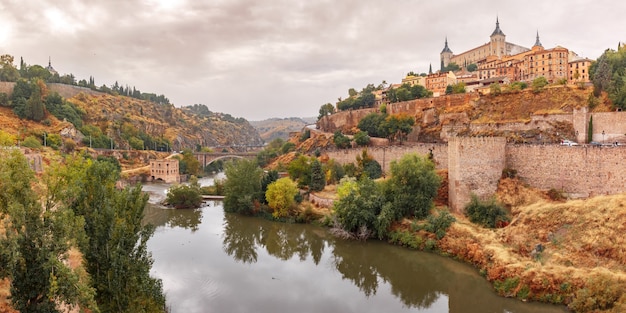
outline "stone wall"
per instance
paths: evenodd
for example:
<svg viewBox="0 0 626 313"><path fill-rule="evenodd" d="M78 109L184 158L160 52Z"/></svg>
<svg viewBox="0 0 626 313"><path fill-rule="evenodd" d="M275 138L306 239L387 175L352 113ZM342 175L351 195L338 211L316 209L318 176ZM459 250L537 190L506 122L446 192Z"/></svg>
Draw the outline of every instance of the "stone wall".
<svg viewBox="0 0 626 313"><path fill-rule="evenodd" d="M364 117L369 114L378 112L378 108L367 108L369 109L364 109L344 111L338 112L333 114L329 116L326 116L317 122L317 128L323 131L332 133L337 130L341 130L345 132L357 126L359 121Z"/></svg>
<svg viewBox="0 0 626 313"><path fill-rule="evenodd" d="M518 176L533 187L547 190L553 188L564 191L573 197L586 197L604 194L614 194L626 192L626 168L624 164L626 157L626 146L611 147L577 146L572 147L556 145L507 145L506 154L506 167L517 170Z"/></svg>
<svg viewBox="0 0 626 313"><path fill-rule="evenodd" d="M433 157L437 169L446 169L448 166L448 150L446 144L417 143L409 145L382 147L367 147L368 154L379 162L385 174L390 174L390 165L392 161L398 160L404 155L410 153L416 153L420 155L428 155L432 149ZM329 158L334 159L340 164L355 163L357 155L361 155L363 148L356 148L352 149L329 150L324 152Z"/></svg>
<svg viewBox="0 0 626 313"><path fill-rule="evenodd" d="M502 137L452 137L448 143L448 175L449 183L448 187L449 205L451 209L460 212L469 201L472 193L483 199L492 196L496 191L499 180L505 167L505 156L506 138Z"/></svg>

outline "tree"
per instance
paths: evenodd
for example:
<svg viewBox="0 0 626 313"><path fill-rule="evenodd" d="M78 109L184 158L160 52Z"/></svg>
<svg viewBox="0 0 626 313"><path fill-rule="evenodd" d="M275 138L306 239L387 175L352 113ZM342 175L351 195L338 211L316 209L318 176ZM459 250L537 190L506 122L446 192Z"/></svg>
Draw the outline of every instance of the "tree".
<svg viewBox="0 0 626 313"><path fill-rule="evenodd" d="M5 131L0 129L0 146L11 146L15 145L16 141L16 137L13 135Z"/></svg>
<svg viewBox="0 0 626 313"><path fill-rule="evenodd" d="M120 174L110 162L82 162L78 160L75 167L70 167L61 180L65 186L75 186L61 197L77 216L83 217L85 221L84 229L89 239L81 244L80 248L86 261L86 267L93 280L93 286L96 290L96 300L101 312L135 312L139 307L143 310L156 312L162 310L165 304L161 280L150 277L150 269L153 262L147 248L147 242L154 232L154 226L142 224L144 208L149 197L142 192L140 185L118 190L115 186Z"/></svg>
<svg viewBox="0 0 626 313"><path fill-rule="evenodd" d="M75 216L72 211L60 206L52 210L38 202L39 196L30 188L34 181L34 173L30 170L27 159L17 150L10 153L0 153L0 219L5 221L4 235L0 241L0 277L11 279L11 292L13 308L22 312L59 312L57 308L59 303L65 303L72 307L79 305L84 309L97 310L94 300L94 290L90 288L88 278L81 272L82 268L72 269L66 263L70 247L85 241L83 229L84 219Z"/></svg>
<svg viewBox="0 0 626 313"><path fill-rule="evenodd" d="M447 65L448 66L443 67L441 72L447 72L451 71L453 72L458 71L460 70L460 66L454 62L452 62Z"/></svg>
<svg viewBox="0 0 626 313"><path fill-rule="evenodd" d="M366 133L370 136L383 138L387 136L386 130L381 127L387 116L386 114L370 113L364 117L360 120L357 126L360 130Z"/></svg>
<svg viewBox="0 0 626 313"><path fill-rule="evenodd" d="M406 154L398 161L391 162L391 178L387 181L386 192L388 202L390 202L394 211L393 214L395 219L411 215L421 219L427 216L432 206L433 200L437 193L441 180L435 172L435 168L434 163L427 158L419 156L416 154Z"/></svg>
<svg viewBox="0 0 626 313"><path fill-rule="evenodd" d="M311 182L311 162L309 158L303 155L301 155L298 157L289 164L288 169L289 176L294 180L298 182L298 186L301 187L309 186Z"/></svg>
<svg viewBox="0 0 626 313"><path fill-rule="evenodd" d="M350 147L350 139L341 133L341 131L337 130L334 134L333 138L333 142L338 148L342 149Z"/></svg>
<svg viewBox="0 0 626 313"><path fill-rule="evenodd" d="M544 87L548 85L548 81L547 80L544 76L542 76L535 78L532 82L532 87L534 92L540 92Z"/></svg>
<svg viewBox="0 0 626 313"><path fill-rule="evenodd" d="M360 177L364 175L365 176L372 179L376 179L382 176L382 169L379 163L372 157L368 153L366 149L364 149L361 154L356 156L357 167L357 171L356 175Z"/></svg>
<svg viewBox="0 0 626 313"><path fill-rule="evenodd" d="M335 109L333 105L331 103L327 103L323 105L322 105L319 110L318 120L319 120L328 115L329 115L333 114Z"/></svg>
<svg viewBox="0 0 626 313"><path fill-rule="evenodd" d="M119 312L141 307L149 312L162 309L165 303L160 281L149 276L152 261L147 252L146 243L153 231L152 226L142 226L143 210L148 198L141 192L141 186L119 190L115 187L120 172L109 162L94 162L75 158L68 161L69 165L58 173L55 179L49 179L47 190L50 190L47 202L56 207L55 202L70 206L72 210L86 219L85 230L89 237L89 242L79 245L87 263L87 269L93 279L93 284L97 291L97 300L102 312Z"/></svg>
<svg viewBox="0 0 626 313"><path fill-rule="evenodd" d="M348 91L348 93L350 97L354 97L358 95L357 91L353 88L350 88Z"/></svg>
<svg viewBox="0 0 626 313"><path fill-rule="evenodd" d="M263 195L261 193L261 178L263 173L261 168L257 165L255 161L242 159L235 162L231 161L226 163L225 168L226 179L224 183L224 195L225 197L223 202L225 211L246 214L250 214L254 212L255 206L255 202L260 200Z"/></svg>
<svg viewBox="0 0 626 313"><path fill-rule="evenodd" d="M17 81L21 77L18 71L13 64L14 58L10 55L6 54L1 56L0 57L0 81L4 81L13 82Z"/></svg>
<svg viewBox="0 0 626 313"><path fill-rule="evenodd" d="M370 137L369 137L367 132L361 131L360 131L356 133L353 138L355 143L360 146L366 146L368 145L370 141Z"/></svg>
<svg viewBox="0 0 626 313"><path fill-rule="evenodd" d="M168 190L166 198L166 203L173 206L177 209L190 209L199 208L203 202L200 187L198 180L196 176L191 176L190 180L188 185L182 184L178 184L173 186Z"/></svg>
<svg viewBox="0 0 626 313"><path fill-rule="evenodd" d="M201 166L198 160L194 156L192 151L188 149L184 149L183 152L183 157L181 161L180 168L181 166L181 173L183 173L196 176L200 174Z"/></svg>
<svg viewBox="0 0 626 313"><path fill-rule="evenodd" d="M388 139L393 142L395 140L404 141L408 135L412 131L412 127L415 122L414 118L404 113L399 113L401 114L396 114L387 116L384 122L382 123L381 128L384 129Z"/></svg>
<svg viewBox="0 0 626 313"><path fill-rule="evenodd" d="M501 87L499 83L495 82L496 83L492 83L489 87L490 87L490 94L495 95L500 95L501 93Z"/></svg>
<svg viewBox="0 0 626 313"><path fill-rule="evenodd" d="M364 177L356 183L352 180L343 181L338 188L338 193L339 199L335 202L333 207L334 213L342 229L356 237L362 239L366 239L370 236L375 233L377 217L380 212L384 202L384 198L379 187L375 182L368 178Z"/></svg>
<svg viewBox="0 0 626 313"><path fill-rule="evenodd" d="M322 167L321 163L316 159L314 159L311 164L311 173L310 190L313 191L319 191L323 190L325 186L326 180Z"/></svg>
<svg viewBox="0 0 626 313"><path fill-rule="evenodd" d="M285 177L277 180L269 185L265 196L268 202L268 206L274 210L273 215L276 218L289 216L289 211L295 203L294 197L298 194L298 189L295 183L289 178Z"/></svg>
<svg viewBox="0 0 626 313"><path fill-rule="evenodd" d="M267 204L267 200L265 197L266 192L269 185L270 184L279 179L279 174L277 170L270 170L266 172L265 172L261 180L261 193L265 196L261 197L261 202L265 204Z"/></svg>
<svg viewBox="0 0 626 313"><path fill-rule="evenodd" d="M42 98L42 90L37 83L33 88L32 93L26 103L26 108L25 110L26 114L26 118L36 121L40 121L44 118L45 114L45 107Z"/></svg>
<svg viewBox="0 0 626 313"><path fill-rule="evenodd" d="M589 69L590 78L594 85L594 93L597 98L602 91L606 91L615 107L623 109L626 109L626 71L623 69L626 68L626 46L622 45L616 50L608 49L599 57L597 61L593 62Z"/></svg>
<svg viewBox="0 0 626 313"><path fill-rule="evenodd" d="M476 71L478 68L478 66L474 63L467 65L467 71L472 72Z"/></svg>

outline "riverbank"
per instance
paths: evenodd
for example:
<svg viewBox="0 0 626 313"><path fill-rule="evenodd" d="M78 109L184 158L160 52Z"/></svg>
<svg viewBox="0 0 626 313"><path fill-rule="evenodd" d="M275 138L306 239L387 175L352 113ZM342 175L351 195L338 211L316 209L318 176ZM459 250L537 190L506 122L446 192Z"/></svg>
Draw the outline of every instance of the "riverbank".
<svg viewBox="0 0 626 313"><path fill-rule="evenodd" d="M394 235L387 241L420 250L434 251L445 256L461 260L475 266L501 296L518 298L524 301L536 301L566 305L575 312L626 312L626 240L623 235L626 230L626 195L601 196L585 200L561 201L552 201L542 192L528 188L515 179L502 179L498 192L499 201L511 208L512 221L506 228L488 229L472 224L463 214L452 213L456 220L441 239L426 231L412 228L413 221L407 219L393 226Z"/></svg>

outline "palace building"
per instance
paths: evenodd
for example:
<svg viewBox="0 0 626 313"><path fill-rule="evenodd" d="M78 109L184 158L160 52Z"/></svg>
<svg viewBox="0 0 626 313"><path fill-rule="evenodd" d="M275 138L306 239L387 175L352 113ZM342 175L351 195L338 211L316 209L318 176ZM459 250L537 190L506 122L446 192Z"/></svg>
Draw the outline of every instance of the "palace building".
<svg viewBox="0 0 626 313"><path fill-rule="evenodd" d="M570 83L579 82L585 83L589 81L588 68L591 62L587 59L582 59L566 48L559 46L548 49L544 48L540 41L539 35L537 31L534 45L530 49L523 46L512 43L506 41L506 36L500 27L499 21L497 17L495 29L490 36L490 42L456 55L451 51L446 37L444 48L440 54L442 72L450 63L455 63L465 70L469 64L476 64L478 71L477 79L493 81L531 81L538 77L545 77L550 83L565 81Z"/></svg>

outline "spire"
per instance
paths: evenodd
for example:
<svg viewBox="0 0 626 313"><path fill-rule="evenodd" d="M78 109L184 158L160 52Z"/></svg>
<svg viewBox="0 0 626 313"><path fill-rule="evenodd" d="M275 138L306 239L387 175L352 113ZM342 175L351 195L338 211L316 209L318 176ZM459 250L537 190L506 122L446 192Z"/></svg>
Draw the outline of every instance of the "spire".
<svg viewBox="0 0 626 313"><path fill-rule="evenodd" d="M505 36L505 35L501 30L499 24L499 19L497 16L496 23L496 27L491 36L492 37L496 35L500 35Z"/></svg>
<svg viewBox="0 0 626 313"><path fill-rule="evenodd" d="M445 44L444 48L441 53L452 53L452 52L449 47L448 45L447 36L446 36L445 40Z"/></svg>
<svg viewBox="0 0 626 313"><path fill-rule="evenodd" d="M433 74L432 69L432 62L429 66L429 74Z"/></svg>
<svg viewBox="0 0 626 313"><path fill-rule="evenodd" d="M49 65L47 66L51 67L51 58L49 55Z"/></svg>
<svg viewBox="0 0 626 313"><path fill-rule="evenodd" d="M542 45L539 38L538 30L537 29L536 41L534 45L535 46L543 47L542 46Z"/></svg>

